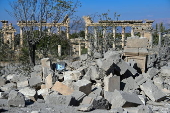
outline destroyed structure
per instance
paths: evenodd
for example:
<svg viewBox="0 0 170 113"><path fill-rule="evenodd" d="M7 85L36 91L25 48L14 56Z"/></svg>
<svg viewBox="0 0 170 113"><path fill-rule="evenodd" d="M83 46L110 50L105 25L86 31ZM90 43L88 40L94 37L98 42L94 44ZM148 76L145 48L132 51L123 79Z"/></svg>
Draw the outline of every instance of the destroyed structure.
<svg viewBox="0 0 170 113"><path fill-rule="evenodd" d="M3 20L1 21L3 25L2 28L1 32L3 35L3 42L7 44L9 44L9 45L14 51L14 35L16 31L16 29L14 29L13 25L12 27L12 23L9 23L8 25L8 21Z"/></svg>
<svg viewBox="0 0 170 113"><path fill-rule="evenodd" d="M79 57L74 57L61 60L51 61L50 57L41 59L41 64L38 64L29 71L23 71L24 66L18 64L5 66L0 72L0 111L19 112L42 113L50 112L51 113L71 113L69 112L78 113L84 112L105 113L168 113L170 110L170 103L169 99L170 93L170 46L162 47L160 40L159 43L158 48L152 48L152 38L151 23L154 21L146 21L146 23L142 23L142 21L110 21L113 27L122 25L124 30L126 25L139 27L136 32L141 31L141 37L133 36L136 28L132 29L132 36L127 38L125 45L123 35L122 36L123 44L122 42L123 50L118 51L114 48L108 48L106 52L93 51L93 54L83 54L79 53ZM103 25L107 26L107 21L101 21L98 23L94 23L89 19L87 19L86 26L95 25ZM81 51L81 43L89 43L88 40L82 40L77 40ZM140 29L139 26L146 27L148 29ZM86 29L86 38L88 38L87 33ZM161 34L159 38L161 41Z"/></svg>

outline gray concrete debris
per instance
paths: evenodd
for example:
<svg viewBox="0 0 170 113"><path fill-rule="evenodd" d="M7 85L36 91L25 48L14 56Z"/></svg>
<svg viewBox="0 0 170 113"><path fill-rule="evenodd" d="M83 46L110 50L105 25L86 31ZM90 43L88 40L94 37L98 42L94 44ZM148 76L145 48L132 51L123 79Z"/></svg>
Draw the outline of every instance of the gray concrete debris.
<svg viewBox="0 0 170 113"><path fill-rule="evenodd" d="M5 85L6 81L3 77L0 77L0 87L4 85Z"/></svg>
<svg viewBox="0 0 170 113"><path fill-rule="evenodd" d="M132 67L127 64L129 63L127 63L123 60L121 58L120 62L116 63L117 66L119 66L115 68L116 70L120 72L121 75L126 73L128 70L132 75L136 75L137 73L137 71Z"/></svg>
<svg viewBox="0 0 170 113"><path fill-rule="evenodd" d="M31 77L29 80L29 85L32 87L39 86L42 82L41 76L34 76L36 77Z"/></svg>
<svg viewBox="0 0 170 113"><path fill-rule="evenodd" d="M21 76L18 81L17 84L17 88L26 87L29 85L28 82L28 78L24 76Z"/></svg>
<svg viewBox="0 0 170 113"><path fill-rule="evenodd" d="M104 90L107 91L114 92L115 89L120 90L120 76L107 76L109 77L104 77Z"/></svg>
<svg viewBox="0 0 170 113"><path fill-rule="evenodd" d="M161 75L164 76L168 76L169 78L170 74L170 67L166 66L162 67L161 68Z"/></svg>
<svg viewBox="0 0 170 113"><path fill-rule="evenodd" d="M102 54L98 52L94 52L93 57L96 59L102 58Z"/></svg>
<svg viewBox="0 0 170 113"><path fill-rule="evenodd" d="M42 72L42 66L40 65L35 65L33 69L34 69L34 71L38 72Z"/></svg>
<svg viewBox="0 0 170 113"><path fill-rule="evenodd" d="M100 69L96 66L91 66L87 69L89 70L87 71L85 76L91 77L90 78L91 80L95 80L100 79L99 70Z"/></svg>
<svg viewBox="0 0 170 113"><path fill-rule="evenodd" d="M80 71L76 70L72 71L67 71L63 72L64 79L65 81L70 80L74 81L72 80L78 80L82 77L82 73Z"/></svg>
<svg viewBox="0 0 170 113"><path fill-rule="evenodd" d="M112 98L111 102L112 106L111 108L126 107L132 107L136 106L141 105L143 104L137 95L132 93L125 92L121 92L117 90L115 90L112 95L114 95Z"/></svg>
<svg viewBox="0 0 170 113"><path fill-rule="evenodd" d="M86 95L86 94L80 91L76 90L70 95L74 97L77 102L76 103L78 106L80 103Z"/></svg>
<svg viewBox="0 0 170 113"><path fill-rule="evenodd" d="M165 99L166 97L166 95L159 89L158 89L156 85L155 85L150 81L146 81L146 83L144 83L141 85L140 86L141 90L143 90L148 97L153 101L160 101Z"/></svg>
<svg viewBox="0 0 170 113"><path fill-rule="evenodd" d="M91 84L92 86L91 82L85 79L81 79L83 80L78 80L77 82L73 82L73 87L75 90L79 90L79 91L83 92L88 95L91 91Z"/></svg>
<svg viewBox="0 0 170 113"><path fill-rule="evenodd" d="M47 104L58 105L64 105L68 106L75 105L75 101L76 102L74 97L70 96L59 95L57 94L52 93L52 94L47 95L45 99L45 103Z"/></svg>
<svg viewBox="0 0 170 113"><path fill-rule="evenodd" d="M18 88L16 87L18 86L14 83L8 83L2 86L1 87L0 89L5 92L9 92L10 90Z"/></svg>
<svg viewBox="0 0 170 113"><path fill-rule="evenodd" d="M5 92L0 92L0 99L8 99L9 93Z"/></svg>
<svg viewBox="0 0 170 113"><path fill-rule="evenodd" d="M93 104L93 108L96 109L110 109L110 105L108 101L101 96L96 96L98 97L94 98Z"/></svg>
<svg viewBox="0 0 170 113"><path fill-rule="evenodd" d="M41 89L37 91L38 96L42 96L43 98L47 97L45 96L48 95L50 91L49 90L48 88L44 88L46 89Z"/></svg>
<svg viewBox="0 0 170 113"><path fill-rule="evenodd" d="M70 67L74 68L72 69L77 69L81 67L82 66L82 62L80 61L76 61L72 62L72 63Z"/></svg>
<svg viewBox="0 0 170 113"><path fill-rule="evenodd" d="M164 89L163 88L164 81L162 77L156 77L152 79L154 80L153 81L156 86L160 89Z"/></svg>
<svg viewBox="0 0 170 113"><path fill-rule="evenodd" d="M153 112L150 107L141 105L137 107L124 108L124 111L127 111L129 113L153 113Z"/></svg>
<svg viewBox="0 0 170 113"><path fill-rule="evenodd" d="M148 78L152 79L155 75L156 76L157 73L158 75L159 70L155 68L149 68L147 72L148 76Z"/></svg>
<svg viewBox="0 0 170 113"><path fill-rule="evenodd" d="M25 99L23 95L21 93L14 90L11 90L9 94L8 101L8 106L15 107L25 107Z"/></svg>
<svg viewBox="0 0 170 113"><path fill-rule="evenodd" d="M102 96L102 92L103 92L102 88L97 87L96 86L88 96L91 97L96 98L94 97Z"/></svg>
<svg viewBox="0 0 170 113"><path fill-rule="evenodd" d="M123 91L128 92L131 90L134 90L138 88L138 84L136 82L133 78L134 77L129 77L127 78L122 80L121 82L123 90ZM124 89L123 87L124 85Z"/></svg>
<svg viewBox="0 0 170 113"><path fill-rule="evenodd" d="M143 84L146 80L141 73L139 76L135 77L135 82L139 85Z"/></svg>
<svg viewBox="0 0 170 113"><path fill-rule="evenodd" d="M23 94L26 98L33 100L31 101L36 101L38 97L36 90L32 88L26 87L24 88L19 90L19 92Z"/></svg>
<svg viewBox="0 0 170 113"><path fill-rule="evenodd" d="M81 61L83 61L87 60L88 56L87 54L83 54L79 56Z"/></svg>
<svg viewBox="0 0 170 113"><path fill-rule="evenodd" d="M82 104L84 105L80 105L78 109L79 111L88 112L92 110L93 109L93 105L91 104Z"/></svg>
<svg viewBox="0 0 170 113"><path fill-rule="evenodd" d="M122 111L124 111L122 107L118 107L120 108L114 108L109 110L109 113L125 113Z"/></svg>

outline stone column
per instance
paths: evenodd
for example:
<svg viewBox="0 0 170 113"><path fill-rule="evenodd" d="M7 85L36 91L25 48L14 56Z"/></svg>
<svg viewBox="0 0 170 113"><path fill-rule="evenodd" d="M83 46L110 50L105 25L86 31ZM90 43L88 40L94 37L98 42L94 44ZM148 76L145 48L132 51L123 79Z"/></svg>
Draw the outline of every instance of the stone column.
<svg viewBox="0 0 170 113"><path fill-rule="evenodd" d="M91 42L88 42L88 55L90 55L91 57L92 51L92 47Z"/></svg>
<svg viewBox="0 0 170 113"><path fill-rule="evenodd" d="M58 25L57 30L58 36L61 32L61 27L59 26Z"/></svg>
<svg viewBox="0 0 170 113"><path fill-rule="evenodd" d="M160 48L161 46L161 39L162 41L161 37L162 39L161 32L159 32L159 40L158 44Z"/></svg>
<svg viewBox="0 0 170 113"><path fill-rule="evenodd" d="M61 56L61 45L58 45L58 56Z"/></svg>
<svg viewBox="0 0 170 113"><path fill-rule="evenodd" d="M94 27L94 46L97 47L97 29L98 28Z"/></svg>
<svg viewBox="0 0 170 113"><path fill-rule="evenodd" d="M69 37L70 27L68 25L67 27L66 30L67 28L66 35L67 39L69 39Z"/></svg>
<svg viewBox="0 0 170 113"><path fill-rule="evenodd" d="M103 38L106 38L106 27L104 27L103 32Z"/></svg>
<svg viewBox="0 0 170 113"><path fill-rule="evenodd" d="M134 37L134 29L135 28L131 27L131 37Z"/></svg>
<svg viewBox="0 0 170 113"><path fill-rule="evenodd" d="M23 44L23 27L20 27L20 45L22 48Z"/></svg>
<svg viewBox="0 0 170 113"><path fill-rule="evenodd" d="M151 30L150 34L151 32L150 43L150 48L153 48L153 34Z"/></svg>
<svg viewBox="0 0 170 113"><path fill-rule="evenodd" d="M11 35L12 39L11 43L12 42L11 46L12 44L12 50L14 50L14 32L12 32L12 37Z"/></svg>
<svg viewBox="0 0 170 113"><path fill-rule="evenodd" d="M4 43L7 43L7 36L5 30L3 33L3 39Z"/></svg>
<svg viewBox="0 0 170 113"><path fill-rule="evenodd" d="M81 54L81 42L79 40L79 57Z"/></svg>
<svg viewBox="0 0 170 113"><path fill-rule="evenodd" d="M88 32L88 26L85 26L85 40L88 40L88 36L87 38Z"/></svg>
<svg viewBox="0 0 170 113"><path fill-rule="evenodd" d="M124 48L125 44L125 27L122 26L122 48Z"/></svg>
<svg viewBox="0 0 170 113"><path fill-rule="evenodd" d="M113 26L113 48L117 47L116 46L116 41L115 43L116 39L116 26Z"/></svg>

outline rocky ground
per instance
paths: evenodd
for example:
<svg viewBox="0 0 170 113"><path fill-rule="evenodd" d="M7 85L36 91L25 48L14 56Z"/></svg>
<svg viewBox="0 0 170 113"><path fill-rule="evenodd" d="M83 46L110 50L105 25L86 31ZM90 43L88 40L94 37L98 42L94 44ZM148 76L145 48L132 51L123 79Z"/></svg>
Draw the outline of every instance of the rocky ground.
<svg viewBox="0 0 170 113"><path fill-rule="evenodd" d="M169 52L167 48L163 48L161 54L153 53L148 55L148 59L146 64L148 68L145 72L141 72L137 64L134 60L130 60L129 62L125 62L124 57L123 51L118 51L111 49L103 54L96 52L91 56L85 54L75 58L68 58L65 60L58 60L52 63L49 58L45 58L41 59L41 64L35 66L29 69L22 65L9 65L1 68L0 85L0 112L13 113L79 113L83 112L102 113L162 113L168 113L170 110L170 73Z"/></svg>

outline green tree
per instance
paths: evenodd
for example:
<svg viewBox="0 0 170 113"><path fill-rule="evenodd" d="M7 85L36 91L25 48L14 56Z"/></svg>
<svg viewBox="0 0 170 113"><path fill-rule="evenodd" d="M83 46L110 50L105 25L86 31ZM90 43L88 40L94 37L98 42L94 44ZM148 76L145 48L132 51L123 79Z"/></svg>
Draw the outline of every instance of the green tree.
<svg viewBox="0 0 170 113"><path fill-rule="evenodd" d="M26 42L24 46L27 47L28 47L29 53L30 64L35 65L35 52L37 43L38 43L42 40L48 41L46 39L47 35L47 32L44 33L44 31L47 27L48 26L43 26L41 25L45 22L50 22L50 23L54 22L58 22L61 21L66 14L69 16L72 16L76 10L77 7L80 6L80 2L77 0L75 3L74 0L15 0L15 1L10 3L12 10L12 12L9 12L10 15L14 17L17 21L23 23L21 22L26 23L26 25L23 29L25 35L24 38L25 42ZM33 25L37 23L40 23L40 26L28 26L31 24ZM39 27L40 32L36 32L39 33L35 35L35 30L39 29L37 28ZM45 43L47 42L42 42Z"/></svg>

